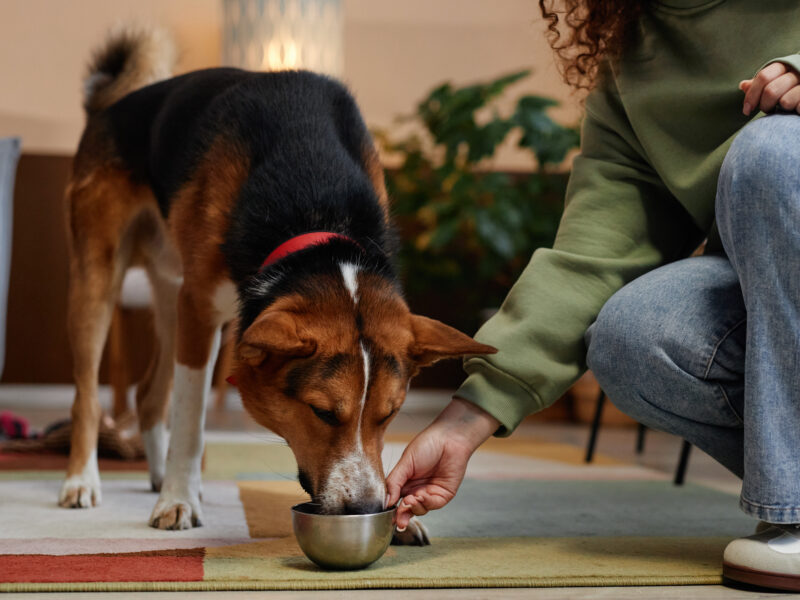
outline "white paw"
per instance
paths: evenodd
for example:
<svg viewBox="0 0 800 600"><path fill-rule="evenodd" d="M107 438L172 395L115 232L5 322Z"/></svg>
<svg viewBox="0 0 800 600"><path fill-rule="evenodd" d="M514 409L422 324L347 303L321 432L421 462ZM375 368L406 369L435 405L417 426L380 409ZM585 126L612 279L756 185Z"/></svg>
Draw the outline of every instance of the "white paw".
<svg viewBox="0 0 800 600"><path fill-rule="evenodd" d="M168 443L168 437L164 422L159 422L149 430L142 432L142 439L148 463L152 491L160 492L164 478Z"/></svg>
<svg viewBox="0 0 800 600"><path fill-rule="evenodd" d="M392 545L412 545L419 546L430 545L429 535L427 529L418 518L412 517L408 524L407 528L401 532L395 529L392 541Z"/></svg>
<svg viewBox="0 0 800 600"><path fill-rule="evenodd" d="M199 493L191 493L177 494L162 492L150 517L150 526L155 528L171 530L182 530L202 526L202 514Z"/></svg>
<svg viewBox="0 0 800 600"><path fill-rule="evenodd" d="M67 477L62 486L59 495L59 505L66 508L88 508L99 505L101 501L101 493L99 472L97 464L96 454L92 454L80 474Z"/></svg>
<svg viewBox="0 0 800 600"><path fill-rule="evenodd" d="M99 505L102 500L99 481L84 481L77 477L69 477L62 485L59 497L59 505L68 508L88 508Z"/></svg>

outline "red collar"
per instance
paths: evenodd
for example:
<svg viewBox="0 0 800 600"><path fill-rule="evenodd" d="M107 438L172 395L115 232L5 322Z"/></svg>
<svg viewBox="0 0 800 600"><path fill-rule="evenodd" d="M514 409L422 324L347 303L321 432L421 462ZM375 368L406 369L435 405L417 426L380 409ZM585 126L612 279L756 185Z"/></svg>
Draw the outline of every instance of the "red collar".
<svg viewBox="0 0 800 600"><path fill-rule="evenodd" d="M291 238L280 245L268 255L261 266L261 270L290 254L304 249L314 245L324 244L333 239L340 239L352 242L361 249L361 246L354 240L344 235L330 232L311 232ZM229 384L236 387L237 383L234 376L230 375L225 379Z"/></svg>
<svg viewBox="0 0 800 600"><path fill-rule="evenodd" d="M340 239L352 242L360 248L361 246L353 239L341 234L329 232L310 232L293 237L280 245L269 254L261 265L261 270L290 254L300 251L314 245L320 245L334 239Z"/></svg>
<svg viewBox="0 0 800 600"><path fill-rule="evenodd" d="M361 245L353 239L339 233L333 233L329 231L313 231L310 233L306 233L294 237L287 240L270 253L261 265L261 270L276 262L294 252L298 252L309 247L327 243L331 240L346 240L353 243L361 249ZM236 386L236 379L232 374L224 379L235 388Z"/></svg>

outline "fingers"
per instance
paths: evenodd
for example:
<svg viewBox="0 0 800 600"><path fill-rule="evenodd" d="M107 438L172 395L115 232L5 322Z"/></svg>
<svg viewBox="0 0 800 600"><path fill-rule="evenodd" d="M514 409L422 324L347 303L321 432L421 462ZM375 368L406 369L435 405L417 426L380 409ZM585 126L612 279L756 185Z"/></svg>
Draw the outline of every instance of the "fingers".
<svg viewBox="0 0 800 600"><path fill-rule="evenodd" d="M781 108L787 111L796 111L800 114L800 86L796 86L781 97L780 102Z"/></svg>
<svg viewBox="0 0 800 600"><path fill-rule="evenodd" d="M443 507L452 499L452 495L445 496L435 493L431 493L431 487L419 487L410 494L405 495L400 502L398 506L398 510L395 521L399 530L402 531L407 525L412 516L422 516L433 510L437 510Z"/></svg>
<svg viewBox="0 0 800 600"><path fill-rule="evenodd" d="M773 81L766 85L762 93L760 103L760 109L764 112L768 112L775 109L782 97L800 84L800 78L794 71L790 71L773 80Z"/></svg>
<svg viewBox="0 0 800 600"><path fill-rule="evenodd" d="M787 71L787 67L782 63L771 63L762 69L752 80L751 84L746 92L743 107L743 114L750 115L753 109L759 106L764 88Z"/></svg>
<svg viewBox="0 0 800 600"><path fill-rule="evenodd" d="M400 498L402 488L413 474L414 468L413 461L408 453L404 452L399 461L391 471L386 480L387 495L386 504L387 507L395 505Z"/></svg>
<svg viewBox="0 0 800 600"><path fill-rule="evenodd" d="M410 520L413 516L422 516L429 511L423 503L423 496L419 495L408 495L401 500L398 506L398 511L396 517L396 524L398 531L404 531Z"/></svg>

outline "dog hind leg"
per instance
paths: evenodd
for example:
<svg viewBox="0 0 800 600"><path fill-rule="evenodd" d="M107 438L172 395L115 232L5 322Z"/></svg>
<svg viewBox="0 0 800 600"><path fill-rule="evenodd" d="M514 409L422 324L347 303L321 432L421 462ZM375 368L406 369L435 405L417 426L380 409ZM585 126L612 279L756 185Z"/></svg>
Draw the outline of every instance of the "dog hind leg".
<svg viewBox="0 0 800 600"><path fill-rule="evenodd" d="M71 412L72 426L70 453L66 478L59 493L59 505L71 508L85 508L97 505L101 502L100 482L97 461L97 438L101 411L98 399L98 378L103 349L110 325L113 307L129 255L122 243L123 221L111 218L100 222L93 218L83 218L90 212L80 207L93 203L98 189L70 193L70 237L71 247L67 329L72 352L76 393Z"/></svg>
<svg viewBox="0 0 800 600"><path fill-rule="evenodd" d="M174 364L174 343L176 326L177 297L180 284L179 278L173 274L159 271L157 263L150 261L146 266L153 293L154 307L154 343L153 354L145 374L137 389L136 402L139 425L147 458L152 491L160 492L164 477L168 439L165 421L166 411L173 380Z"/></svg>

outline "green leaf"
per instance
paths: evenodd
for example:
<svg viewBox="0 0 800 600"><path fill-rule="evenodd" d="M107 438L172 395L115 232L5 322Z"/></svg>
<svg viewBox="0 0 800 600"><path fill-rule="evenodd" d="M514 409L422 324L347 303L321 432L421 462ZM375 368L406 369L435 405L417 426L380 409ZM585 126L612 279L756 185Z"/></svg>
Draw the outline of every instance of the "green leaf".
<svg viewBox="0 0 800 600"><path fill-rule="evenodd" d="M546 112L548 108L559 105L554 100L537 96L525 96L519 100L513 120L524 131L518 146L530 148L536 156L539 164L560 163L565 157L568 152L578 144L579 138L577 130L560 125L551 119Z"/></svg>
<svg viewBox="0 0 800 600"><path fill-rule="evenodd" d="M430 249L437 250L443 248L452 241L459 229L459 223L456 221L446 221L439 225L434 232L430 240Z"/></svg>
<svg viewBox="0 0 800 600"><path fill-rule="evenodd" d="M484 211L478 218L476 222L477 231L482 241L503 257L508 259L512 257L514 253L514 248L509 231L491 218L487 211Z"/></svg>
<svg viewBox="0 0 800 600"><path fill-rule="evenodd" d="M413 304L418 296L437 296L437 290L446 289L460 299L450 313L454 323L469 329L477 325L476 316L481 307L499 304L537 247L552 245L563 207L564 177L547 173L541 166L562 161L567 152L579 142L577 131L554 122L546 112L558 102L541 96L525 96L519 99L512 116L506 119L495 112L487 122L477 123L475 113L490 106L511 84L529 75L526 70L486 82L460 87L447 83L437 86L417 105L416 120L422 127L402 139L393 139L383 131L376 132L375 137L383 149L394 153L400 160L398 168L386 170L386 182L401 237L399 258L409 300ZM515 129L520 133L520 147L532 150L538 161L538 170L527 174L478 171L477 164L496 155L497 149Z"/></svg>

